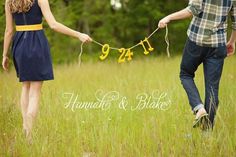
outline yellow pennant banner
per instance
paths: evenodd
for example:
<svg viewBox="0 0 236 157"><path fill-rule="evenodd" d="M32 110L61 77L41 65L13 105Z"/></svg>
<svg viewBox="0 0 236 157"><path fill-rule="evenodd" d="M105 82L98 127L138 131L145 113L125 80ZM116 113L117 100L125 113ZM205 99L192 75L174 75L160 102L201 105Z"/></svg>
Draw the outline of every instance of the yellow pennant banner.
<svg viewBox="0 0 236 157"><path fill-rule="evenodd" d="M134 54L132 51L133 48L127 48L129 49L123 48L118 48L120 49L114 48L116 49L121 53L119 59L118 58L118 63L123 63L127 61L131 61ZM154 48L153 48L148 40L148 38L146 38L143 40L139 42L141 43L137 44L142 46L144 50L144 54L147 55L151 52L154 51ZM111 50L111 48L109 44L104 44L102 47L102 55L99 57L102 61L106 59L108 56Z"/></svg>
<svg viewBox="0 0 236 157"><path fill-rule="evenodd" d="M134 55L133 49L139 46L143 46L142 47L144 51L144 55L149 55L152 51L153 53L154 49L150 43L149 40L159 29L159 27L154 31L147 37L142 40L137 44L129 48L120 48L112 47L108 44L103 44L95 40L93 40L94 43L102 47L102 54L99 56L100 60L104 61L109 55L111 51L111 50L115 50L119 52L120 54L119 58L118 59L118 63L124 63L128 61L128 62L132 60ZM167 45L166 52L167 52L167 56L170 57L169 47L168 32L168 28L166 25L166 30L165 41ZM79 66L81 63L81 56L83 52L83 44L81 44L81 52L79 56Z"/></svg>

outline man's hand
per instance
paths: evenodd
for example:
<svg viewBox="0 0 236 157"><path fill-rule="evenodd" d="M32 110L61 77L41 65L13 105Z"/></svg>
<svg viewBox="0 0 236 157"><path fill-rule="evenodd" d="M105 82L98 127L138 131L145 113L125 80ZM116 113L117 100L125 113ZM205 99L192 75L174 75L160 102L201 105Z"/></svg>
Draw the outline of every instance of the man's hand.
<svg viewBox="0 0 236 157"><path fill-rule="evenodd" d="M3 56L2 62L2 66L5 71L8 71L9 63L9 58L7 56Z"/></svg>
<svg viewBox="0 0 236 157"><path fill-rule="evenodd" d="M228 42L226 46L227 46L227 55L228 57L234 55L235 51L235 43L233 42Z"/></svg>
<svg viewBox="0 0 236 157"><path fill-rule="evenodd" d="M166 17L159 21L158 27L161 28L165 28L170 21L170 19L168 15L167 17Z"/></svg>

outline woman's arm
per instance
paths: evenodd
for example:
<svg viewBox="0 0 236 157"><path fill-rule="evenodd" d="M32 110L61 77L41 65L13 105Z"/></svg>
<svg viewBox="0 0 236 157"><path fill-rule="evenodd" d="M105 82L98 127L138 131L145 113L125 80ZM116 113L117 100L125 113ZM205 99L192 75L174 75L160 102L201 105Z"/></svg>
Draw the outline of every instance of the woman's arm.
<svg viewBox="0 0 236 157"><path fill-rule="evenodd" d="M175 13L171 14L167 16L161 20L160 21L158 25L161 29L162 28L166 27L166 26L170 21L177 20L185 19L191 17L192 17L192 13L186 8L182 10Z"/></svg>
<svg viewBox="0 0 236 157"><path fill-rule="evenodd" d="M8 53L11 42L13 36L14 30L13 22L13 18L9 8L7 4L7 0L6 0L5 5L6 22L5 34L4 37L3 56L2 65L4 70L7 70L8 68L9 59L8 58Z"/></svg>
<svg viewBox="0 0 236 157"><path fill-rule="evenodd" d="M57 22L52 13L50 8L48 0L38 0L39 5L42 11L43 15L51 29L52 29L57 32L73 37L78 38L83 42L89 42L93 40L87 35L83 33L78 32L71 29L58 22Z"/></svg>

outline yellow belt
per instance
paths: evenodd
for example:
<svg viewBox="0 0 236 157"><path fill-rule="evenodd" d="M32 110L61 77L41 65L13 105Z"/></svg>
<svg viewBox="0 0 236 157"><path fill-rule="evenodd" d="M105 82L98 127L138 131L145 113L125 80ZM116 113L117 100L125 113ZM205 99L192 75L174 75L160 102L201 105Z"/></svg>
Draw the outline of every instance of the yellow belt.
<svg viewBox="0 0 236 157"><path fill-rule="evenodd" d="M34 25L17 25L16 27L16 31L33 31L42 30L43 29L43 25L41 24L36 24Z"/></svg>

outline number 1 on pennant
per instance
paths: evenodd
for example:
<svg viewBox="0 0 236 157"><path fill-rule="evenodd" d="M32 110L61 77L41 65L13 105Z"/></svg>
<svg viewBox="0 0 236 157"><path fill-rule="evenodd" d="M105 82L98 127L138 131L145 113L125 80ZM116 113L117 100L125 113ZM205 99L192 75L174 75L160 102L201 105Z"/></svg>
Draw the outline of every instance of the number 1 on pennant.
<svg viewBox="0 0 236 157"><path fill-rule="evenodd" d="M105 60L108 56L110 52L110 46L108 44L104 44L106 45L103 45L102 50L102 54L99 58L102 60Z"/></svg>
<svg viewBox="0 0 236 157"><path fill-rule="evenodd" d="M141 44L144 50L144 54L147 55L155 49L153 48L148 40L148 38L146 38L140 42L140 46ZM147 43L148 49L146 48L145 43Z"/></svg>

